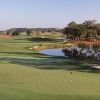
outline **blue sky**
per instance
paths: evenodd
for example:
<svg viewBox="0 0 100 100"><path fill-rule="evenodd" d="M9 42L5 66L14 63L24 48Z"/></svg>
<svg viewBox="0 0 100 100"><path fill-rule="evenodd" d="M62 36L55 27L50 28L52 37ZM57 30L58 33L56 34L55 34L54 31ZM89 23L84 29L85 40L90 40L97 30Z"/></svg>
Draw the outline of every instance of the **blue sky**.
<svg viewBox="0 0 100 100"><path fill-rule="evenodd" d="M0 30L17 27L51 27L55 27L62 28L66 26L69 22L74 20L75 21L79 23L84 21L90 19L90 20L95 19L99 22L100 22L100 12L99 14L100 6L100 0L0 0Z"/></svg>

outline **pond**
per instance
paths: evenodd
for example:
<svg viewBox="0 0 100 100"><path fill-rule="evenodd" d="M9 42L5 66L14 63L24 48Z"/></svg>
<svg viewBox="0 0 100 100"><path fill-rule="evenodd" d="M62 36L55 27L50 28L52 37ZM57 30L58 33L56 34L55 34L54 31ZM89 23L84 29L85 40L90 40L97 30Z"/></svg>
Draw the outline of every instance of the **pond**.
<svg viewBox="0 0 100 100"><path fill-rule="evenodd" d="M61 48L57 49L49 49L41 50L39 53L52 56L65 56L64 53L63 53Z"/></svg>

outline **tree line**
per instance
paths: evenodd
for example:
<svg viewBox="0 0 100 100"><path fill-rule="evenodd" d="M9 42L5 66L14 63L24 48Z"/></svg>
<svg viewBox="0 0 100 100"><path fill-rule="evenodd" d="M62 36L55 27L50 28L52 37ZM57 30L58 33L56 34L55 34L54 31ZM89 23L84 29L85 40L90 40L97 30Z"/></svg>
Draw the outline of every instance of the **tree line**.
<svg viewBox="0 0 100 100"><path fill-rule="evenodd" d="M54 31L55 32L60 32L62 30L58 28L12 28L4 31L2 31L0 32L1 34L14 35L20 35L20 33L26 33L28 35L34 34L32 33L35 32L38 34L40 31L42 33L49 32L49 33Z"/></svg>
<svg viewBox="0 0 100 100"><path fill-rule="evenodd" d="M63 34L65 34L68 39L76 39L80 40L89 39L87 40L94 39L98 39L100 36L100 23L97 23L96 20L89 20L85 21L83 23L79 24L77 24L77 23L73 21L68 24L67 27L66 26L63 30Z"/></svg>

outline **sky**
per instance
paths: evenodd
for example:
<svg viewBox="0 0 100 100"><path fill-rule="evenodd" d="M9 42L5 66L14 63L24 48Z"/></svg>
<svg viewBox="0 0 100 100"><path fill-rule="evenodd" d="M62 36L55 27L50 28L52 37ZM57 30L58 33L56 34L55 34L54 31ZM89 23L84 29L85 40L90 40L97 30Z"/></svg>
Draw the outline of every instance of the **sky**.
<svg viewBox="0 0 100 100"><path fill-rule="evenodd" d="M85 20L92 20L94 19L100 22L100 0L0 0L0 30L3 30L11 28L24 28L22 27L31 28L46 28L51 27L58 28L62 28L66 27L69 22L74 21L78 23L82 23Z"/></svg>

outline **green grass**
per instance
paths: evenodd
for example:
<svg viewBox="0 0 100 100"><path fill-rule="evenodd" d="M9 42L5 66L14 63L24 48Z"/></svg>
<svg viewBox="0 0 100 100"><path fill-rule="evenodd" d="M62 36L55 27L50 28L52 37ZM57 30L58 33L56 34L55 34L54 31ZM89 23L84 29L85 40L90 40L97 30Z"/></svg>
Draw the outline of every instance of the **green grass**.
<svg viewBox="0 0 100 100"><path fill-rule="evenodd" d="M2 61L2 63L0 65L0 99L3 100L12 100L10 99L19 100L42 100L40 99L44 100L48 99L49 100L67 100L65 99L74 100L81 100L79 99L86 100L99 100L100 98L100 81L99 76L100 74L94 73L89 73L73 71L73 75L70 75L70 72L65 70L61 70L54 69L56 70L40 69L36 68L36 66L30 67L23 65L16 64L4 61ZM70 80L72 79L73 81L71 82Z"/></svg>
<svg viewBox="0 0 100 100"><path fill-rule="evenodd" d="M23 40L27 42L22 43L20 40L20 43L17 43L18 39L15 44L14 42L13 44L13 39L9 41L11 42L7 44L7 38L5 44L4 42L5 39L3 39L0 47L0 100L100 100L100 73L94 72L87 68L89 66L84 66L83 63L87 62L84 60L85 61L76 60L69 58L46 56L39 54L35 51L33 51L26 48L37 44L39 43L37 42L33 42L27 43L30 41L25 40ZM74 72L71 76L70 71ZM30 58L32 59L27 59Z"/></svg>

